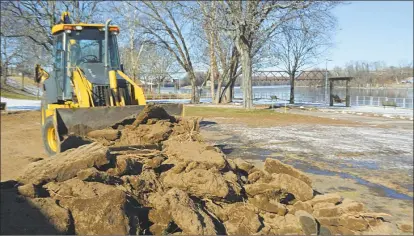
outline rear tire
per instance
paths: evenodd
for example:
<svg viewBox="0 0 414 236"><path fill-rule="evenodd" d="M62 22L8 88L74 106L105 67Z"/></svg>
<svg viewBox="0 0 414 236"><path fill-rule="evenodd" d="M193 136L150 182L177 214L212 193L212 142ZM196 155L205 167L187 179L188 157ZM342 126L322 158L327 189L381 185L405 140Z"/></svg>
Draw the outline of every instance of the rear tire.
<svg viewBox="0 0 414 236"><path fill-rule="evenodd" d="M56 138L55 132L55 128L53 122L52 116L48 116L50 117L47 117L43 126L42 127L42 138L45 150L48 155L51 156L55 155L57 152L57 146L58 142Z"/></svg>

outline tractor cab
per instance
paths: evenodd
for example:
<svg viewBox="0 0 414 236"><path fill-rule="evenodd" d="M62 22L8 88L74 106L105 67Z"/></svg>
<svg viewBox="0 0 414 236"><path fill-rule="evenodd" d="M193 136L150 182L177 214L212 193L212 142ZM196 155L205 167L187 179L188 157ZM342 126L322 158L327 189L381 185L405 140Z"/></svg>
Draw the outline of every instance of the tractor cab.
<svg viewBox="0 0 414 236"><path fill-rule="evenodd" d="M90 83L98 85L109 85L108 70L117 70L121 68L120 63L116 37L120 29L116 26L109 26L109 32L107 36L105 33L105 25L101 24L86 24L80 23L78 24L57 24L52 28L52 32L54 43L54 51L53 76L55 77L58 89L62 93L57 95L61 100L65 100L71 97L72 89L70 82L70 78L74 71L77 67L81 69L83 73L88 79ZM106 46L106 37L108 37L108 43Z"/></svg>

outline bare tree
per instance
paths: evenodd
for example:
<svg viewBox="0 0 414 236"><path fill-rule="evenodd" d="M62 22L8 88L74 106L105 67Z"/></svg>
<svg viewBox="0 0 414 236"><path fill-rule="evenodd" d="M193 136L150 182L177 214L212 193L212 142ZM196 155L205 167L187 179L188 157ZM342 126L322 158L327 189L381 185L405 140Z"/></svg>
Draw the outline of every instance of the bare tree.
<svg viewBox="0 0 414 236"><path fill-rule="evenodd" d="M132 76L135 81L139 72L139 61L142 50L144 46L143 42L145 41L140 33L139 35L138 29L140 18L139 18L137 10L127 2L112 2L110 11L114 11L118 14L114 18L114 22L121 24L122 30L126 33L122 33L119 37L120 50L121 58L125 67L126 72Z"/></svg>
<svg viewBox="0 0 414 236"><path fill-rule="evenodd" d="M2 76L1 85L5 84L6 78L9 73L9 68L12 64L21 59L23 54L20 47L20 43L18 39L4 37L5 32L12 32L14 31L12 18L8 17L11 15L7 12L1 14L1 24L0 29L1 45L1 66L2 70L1 72Z"/></svg>
<svg viewBox="0 0 414 236"><path fill-rule="evenodd" d="M210 66L210 74L212 103L227 103L232 101L234 88L234 82L239 72L240 73L238 62L239 55L235 46L234 45L234 40L222 30L218 26L223 23L223 15L220 15L219 5L215 2L203 2L198 2L201 11L202 19L199 19L202 23L208 47ZM216 86L218 90L214 90Z"/></svg>
<svg viewBox="0 0 414 236"><path fill-rule="evenodd" d="M375 87L387 84L399 84L405 79L413 76L413 66L412 62L400 62L398 66L387 66L384 62L378 61L372 62L356 61L352 61L347 63L344 67L338 67L334 68L335 74L337 76L350 76L355 78L351 81L351 85L354 86Z"/></svg>
<svg viewBox="0 0 414 236"><path fill-rule="evenodd" d="M173 56L166 50L155 45L147 45L143 51L141 56L140 63L140 77L144 77L156 83L158 88L158 93L160 93L160 89L163 83L170 77L170 73L174 73L178 71L175 65L175 60Z"/></svg>
<svg viewBox="0 0 414 236"><path fill-rule="evenodd" d="M225 15L228 22L225 26L227 31L233 38L238 51L241 57L242 73L243 99L243 107L248 109L252 108L252 59L255 54L266 42L280 25L296 17L296 11L306 8L317 2L279 1L228 1L222 2L223 15Z"/></svg>
<svg viewBox="0 0 414 236"><path fill-rule="evenodd" d="M290 21L299 17L306 17L312 14L312 9L319 9L316 11L325 11L329 10L329 6L334 5L332 2L300 1L233 1L227 0L221 3L221 10L223 15L226 20L226 24L222 24L221 28L234 38L235 45L241 58L243 97L243 106L246 108L252 108L252 76L253 58L262 48L281 26Z"/></svg>
<svg viewBox="0 0 414 236"><path fill-rule="evenodd" d="M132 6L136 8L138 12L142 14L143 20L139 22L139 25L142 29L144 34L148 35L155 42L169 51L173 55L177 62L188 74L192 86L191 103L199 103L199 98L196 92L195 74L189 48L189 43L186 37L186 31L188 32L190 26L188 20L183 17L183 9L179 3L175 2L155 2L146 1L142 2L136 3L127 2Z"/></svg>
<svg viewBox="0 0 414 236"><path fill-rule="evenodd" d="M93 18L98 16L97 9L98 1L8 1L6 2L2 2L2 14L6 13L14 19L13 25L15 29L13 32L3 32L2 36L6 38L25 38L31 41L35 45L42 46L47 52L51 54L53 41L51 30L52 26L57 23L61 12L65 11L69 11L74 17L75 22L90 22Z"/></svg>
<svg viewBox="0 0 414 236"><path fill-rule="evenodd" d="M215 0L210 2L199 2L200 8L204 16L202 25L207 39L208 45L209 56L210 64L210 86L212 101L215 102L215 83L219 78L219 72L217 63L216 48L218 43L218 32L215 28L215 23L217 23L216 16L217 18L216 9L216 4Z"/></svg>
<svg viewBox="0 0 414 236"><path fill-rule="evenodd" d="M322 16L318 16L318 21L311 21L307 19L300 18L293 20L287 24L280 27L280 33L273 40L273 44L275 59L279 61L279 66L290 76L290 103L294 105L294 97L295 79L298 71L305 68L307 66L311 66L317 63L323 53L328 49L331 44L330 35L335 28L335 19L329 14L326 13Z"/></svg>

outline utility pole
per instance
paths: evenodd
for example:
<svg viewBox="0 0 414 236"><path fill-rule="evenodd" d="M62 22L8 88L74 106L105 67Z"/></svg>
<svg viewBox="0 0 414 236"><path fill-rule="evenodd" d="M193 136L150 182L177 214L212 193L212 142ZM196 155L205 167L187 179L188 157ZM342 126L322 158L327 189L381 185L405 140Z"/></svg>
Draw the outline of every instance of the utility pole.
<svg viewBox="0 0 414 236"><path fill-rule="evenodd" d="M328 98L327 100L328 96L328 71L327 67L328 61L333 61L329 59L326 59L326 63L325 78L325 85L324 98L326 106L328 103Z"/></svg>

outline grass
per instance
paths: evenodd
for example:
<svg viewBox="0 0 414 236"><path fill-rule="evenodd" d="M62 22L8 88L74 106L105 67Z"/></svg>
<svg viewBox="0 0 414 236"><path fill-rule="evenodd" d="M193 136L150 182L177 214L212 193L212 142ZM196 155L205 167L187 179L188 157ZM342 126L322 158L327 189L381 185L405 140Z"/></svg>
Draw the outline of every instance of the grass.
<svg viewBox="0 0 414 236"><path fill-rule="evenodd" d="M238 118L261 117L270 117L276 115L287 115L282 113L276 113L272 110L268 109L256 109L248 110L241 108L231 108L209 107L187 106L185 110L186 115L192 116L215 117L227 117Z"/></svg>
<svg viewBox="0 0 414 236"><path fill-rule="evenodd" d="M219 122L226 123L242 123L250 127L268 127L276 125L308 124L337 125L357 125L353 122L345 121L306 115L290 113L284 113L283 109L279 112L272 109L263 108L259 108L248 110L242 108L214 107L188 106L185 109L185 116L197 116L205 118L228 118Z"/></svg>
<svg viewBox="0 0 414 236"><path fill-rule="evenodd" d="M12 92L4 89L0 89L0 93L1 97L16 99L20 99L33 100L40 100L36 98L38 97L27 95L25 95L17 93Z"/></svg>
<svg viewBox="0 0 414 236"><path fill-rule="evenodd" d="M32 77L25 76L24 79L24 84L27 85L31 85L36 87L37 85L37 84ZM7 79L11 79L14 80L20 84L22 84L22 76L16 75L12 75L7 77L9 78Z"/></svg>

